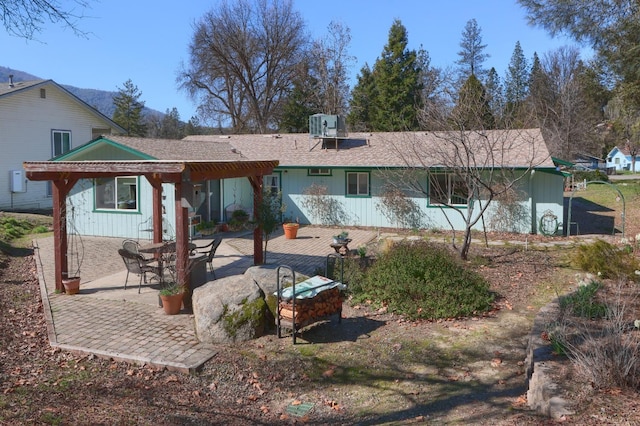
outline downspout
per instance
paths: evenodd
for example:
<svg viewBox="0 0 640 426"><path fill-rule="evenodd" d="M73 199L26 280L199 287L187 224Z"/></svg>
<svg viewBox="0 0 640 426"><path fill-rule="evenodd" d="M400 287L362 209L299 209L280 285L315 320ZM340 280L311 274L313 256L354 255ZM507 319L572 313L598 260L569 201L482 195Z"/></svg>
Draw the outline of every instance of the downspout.
<svg viewBox="0 0 640 426"><path fill-rule="evenodd" d="M533 178L535 174L535 170L532 169L530 172L529 185L530 202L531 216L531 234L537 234L537 223L536 205L534 197L534 191Z"/></svg>

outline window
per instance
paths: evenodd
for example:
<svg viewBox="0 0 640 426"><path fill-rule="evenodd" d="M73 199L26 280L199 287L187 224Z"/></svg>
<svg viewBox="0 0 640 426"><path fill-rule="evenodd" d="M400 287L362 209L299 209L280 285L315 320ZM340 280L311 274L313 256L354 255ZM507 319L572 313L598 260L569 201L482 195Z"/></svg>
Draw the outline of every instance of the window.
<svg viewBox="0 0 640 426"><path fill-rule="evenodd" d="M71 149L71 131L56 130L52 130L52 143L51 156L54 157L64 154ZM52 185L51 181L48 181L46 190L48 198L52 196Z"/></svg>
<svg viewBox="0 0 640 426"><path fill-rule="evenodd" d="M347 195L354 196L369 196L369 172L346 172L347 188Z"/></svg>
<svg viewBox="0 0 640 426"><path fill-rule="evenodd" d="M429 177L429 197L431 205L443 204L456 205L467 205L468 195L469 194L467 186L464 181L457 176L450 174L438 173L440 174L431 174Z"/></svg>
<svg viewBox="0 0 640 426"><path fill-rule="evenodd" d="M265 175L263 178L263 183L264 191L267 192L267 191L272 195L277 195L280 190L280 174L272 174L270 175Z"/></svg>
<svg viewBox="0 0 640 426"><path fill-rule="evenodd" d="M138 203L138 193L137 189L138 183L138 178L134 176L132 177L100 178L94 180L95 205L96 209L123 210L133 210L137 209Z"/></svg>
<svg viewBox="0 0 640 426"><path fill-rule="evenodd" d="M311 168L309 169L308 170L308 175L311 176L330 176L332 171L328 168Z"/></svg>
<svg viewBox="0 0 640 426"><path fill-rule="evenodd" d="M52 156L55 157L63 154L68 152L71 148L71 131L53 130L52 133Z"/></svg>

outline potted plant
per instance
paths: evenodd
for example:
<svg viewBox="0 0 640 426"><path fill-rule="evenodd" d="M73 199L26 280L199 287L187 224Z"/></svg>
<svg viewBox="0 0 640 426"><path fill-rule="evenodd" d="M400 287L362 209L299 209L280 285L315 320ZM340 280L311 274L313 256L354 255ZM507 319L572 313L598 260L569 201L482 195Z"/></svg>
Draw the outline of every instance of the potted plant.
<svg viewBox="0 0 640 426"><path fill-rule="evenodd" d="M334 244L338 244L345 243L347 240L348 236L348 232L344 231L343 231L337 235L333 236L333 240Z"/></svg>
<svg viewBox="0 0 640 426"><path fill-rule="evenodd" d="M296 239L297 237L297 232L299 228L299 224L297 220L295 221L294 221L290 219L286 219L283 223L283 227L286 239Z"/></svg>
<svg viewBox="0 0 640 426"><path fill-rule="evenodd" d="M213 235L216 231L217 227L217 223L216 219L211 221L206 221L198 223L195 228L197 232L204 236L209 235Z"/></svg>
<svg viewBox="0 0 640 426"><path fill-rule="evenodd" d="M166 315L174 315L179 313L181 309L183 300L183 296L185 292L185 288L177 283L171 282L173 283L166 283L159 293L160 298L162 302L162 306L164 310Z"/></svg>

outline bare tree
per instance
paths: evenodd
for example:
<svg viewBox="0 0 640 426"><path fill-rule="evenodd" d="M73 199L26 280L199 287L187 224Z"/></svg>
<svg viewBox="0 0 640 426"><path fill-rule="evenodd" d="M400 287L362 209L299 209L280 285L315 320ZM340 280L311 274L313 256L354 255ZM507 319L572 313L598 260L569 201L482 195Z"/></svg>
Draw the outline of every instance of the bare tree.
<svg viewBox="0 0 640 426"><path fill-rule="evenodd" d="M2 20L6 31L10 34L27 39L33 39L36 33L40 33L47 21L56 24L60 24L70 29L77 35L86 37L87 33L79 29L77 21L83 18L82 11L90 6L90 0L73 0L69 7L61 5L61 2L54 0L0 0L0 20Z"/></svg>
<svg viewBox="0 0 640 426"><path fill-rule="evenodd" d="M318 88L316 92L320 98L318 104L322 105L322 112L328 114L337 114L342 115L346 114L348 95L349 97L348 71L355 59L348 51L351 40L350 28L333 21L328 25L328 34L325 38L315 42L311 50L310 60L315 66L311 67L317 75Z"/></svg>
<svg viewBox="0 0 640 426"><path fill-rule="evenodd" d="M400 156L407 167L395 172L403 175L386 181L396 183L398 189L410 193L418 192L428 197L430 205L438 206L454 234L453 245L463 259L467 259L471 242L472 230L480 221L484 221L485 214L495 200L513 199L512 194L521 189L535 167L548 160L549 156L541 133L536 129L523 130L517 129L493 130L483 127L486 102L481 96L475 99L468 96L465 100L466 108L453 110L433 108L423 113L422 118L429 118L429 126L444 130L427 133L427 139L408 135L404 141L390 143L396 155ZM460 223L464 224L462 242L458 245L455 235ZM520 229L520 233L534 231L535 224L532 220L530 229ZM476 114L476 120L470 120L469 114Z"/></svg>
<svg viewBox="0 0 640 426"><path fill-rule="evenodd" d="M229 124L234 132L255 132L264 133L276 126L276 116L284 101L286 95L291 88L300 60L305 54L306 40L304 22L299 13L293 10L291 0L241 0L232 2L224 1L215 9L209 12L197 23L190 47L190 60L188 68L183 70L178 78L179 83L199 104L199 112L202 117L214 122L218 120Z"/></svg>
<svg viewBox="0 0 640 426"><path fill-rule="evenodd" d="M584 65L580 59L579 51L573 47L563 47L544 55L541 65L544 76L538 77L537 87L533 88L528 104L529 110L529 117L534 118L528 122L533 126L543 128L552 155L571 160L578 153L590 153L599 154L593 130L600 119L598 112L590 108L581 77L585 69Z"/></svg>

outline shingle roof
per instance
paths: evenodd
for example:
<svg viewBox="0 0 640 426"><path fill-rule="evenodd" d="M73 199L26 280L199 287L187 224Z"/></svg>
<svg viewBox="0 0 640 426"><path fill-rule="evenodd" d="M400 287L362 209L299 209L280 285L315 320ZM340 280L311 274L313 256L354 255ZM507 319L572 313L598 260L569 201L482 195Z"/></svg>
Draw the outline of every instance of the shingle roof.
<svg viewBox="0 0 640 426"><path fill-rule="evenodd" d="M308 134L252 135L213 136L209 135L189 136L183 140L194 143L207 143L206 151L216 145L235 148L244 157L253 160L279 160L281 167L405 167L409 165L418 167L449 166L453 163L454 148L462 133L432 132L394 132L392 133L351 133L347 139L339 140L337 150L332 139L323 150L321 139L310 139ZM494 130L481 133L473 132L463 133L470 151L474 156L474 164L478 167L555 167L539 129L519 129L517 130Z"/></svg>
<svg viewBox="0 0 640 426"><path fill-rule="evenodd" d="M244 156L227 142L213 141L215 142L166 139L157 139L109 135L104 138L148 155L159 160L200 161L232 161L253 160Z"/></svg>
<svg viewBox="0 0 640 426"><path fill-rule="evenodd" d="M48 80L32 80L30 81L23 81L11 83L9 82L0 82L0 96L1 96L18 91L30 88L31 87L36 86L47 81Z"/></svg>

